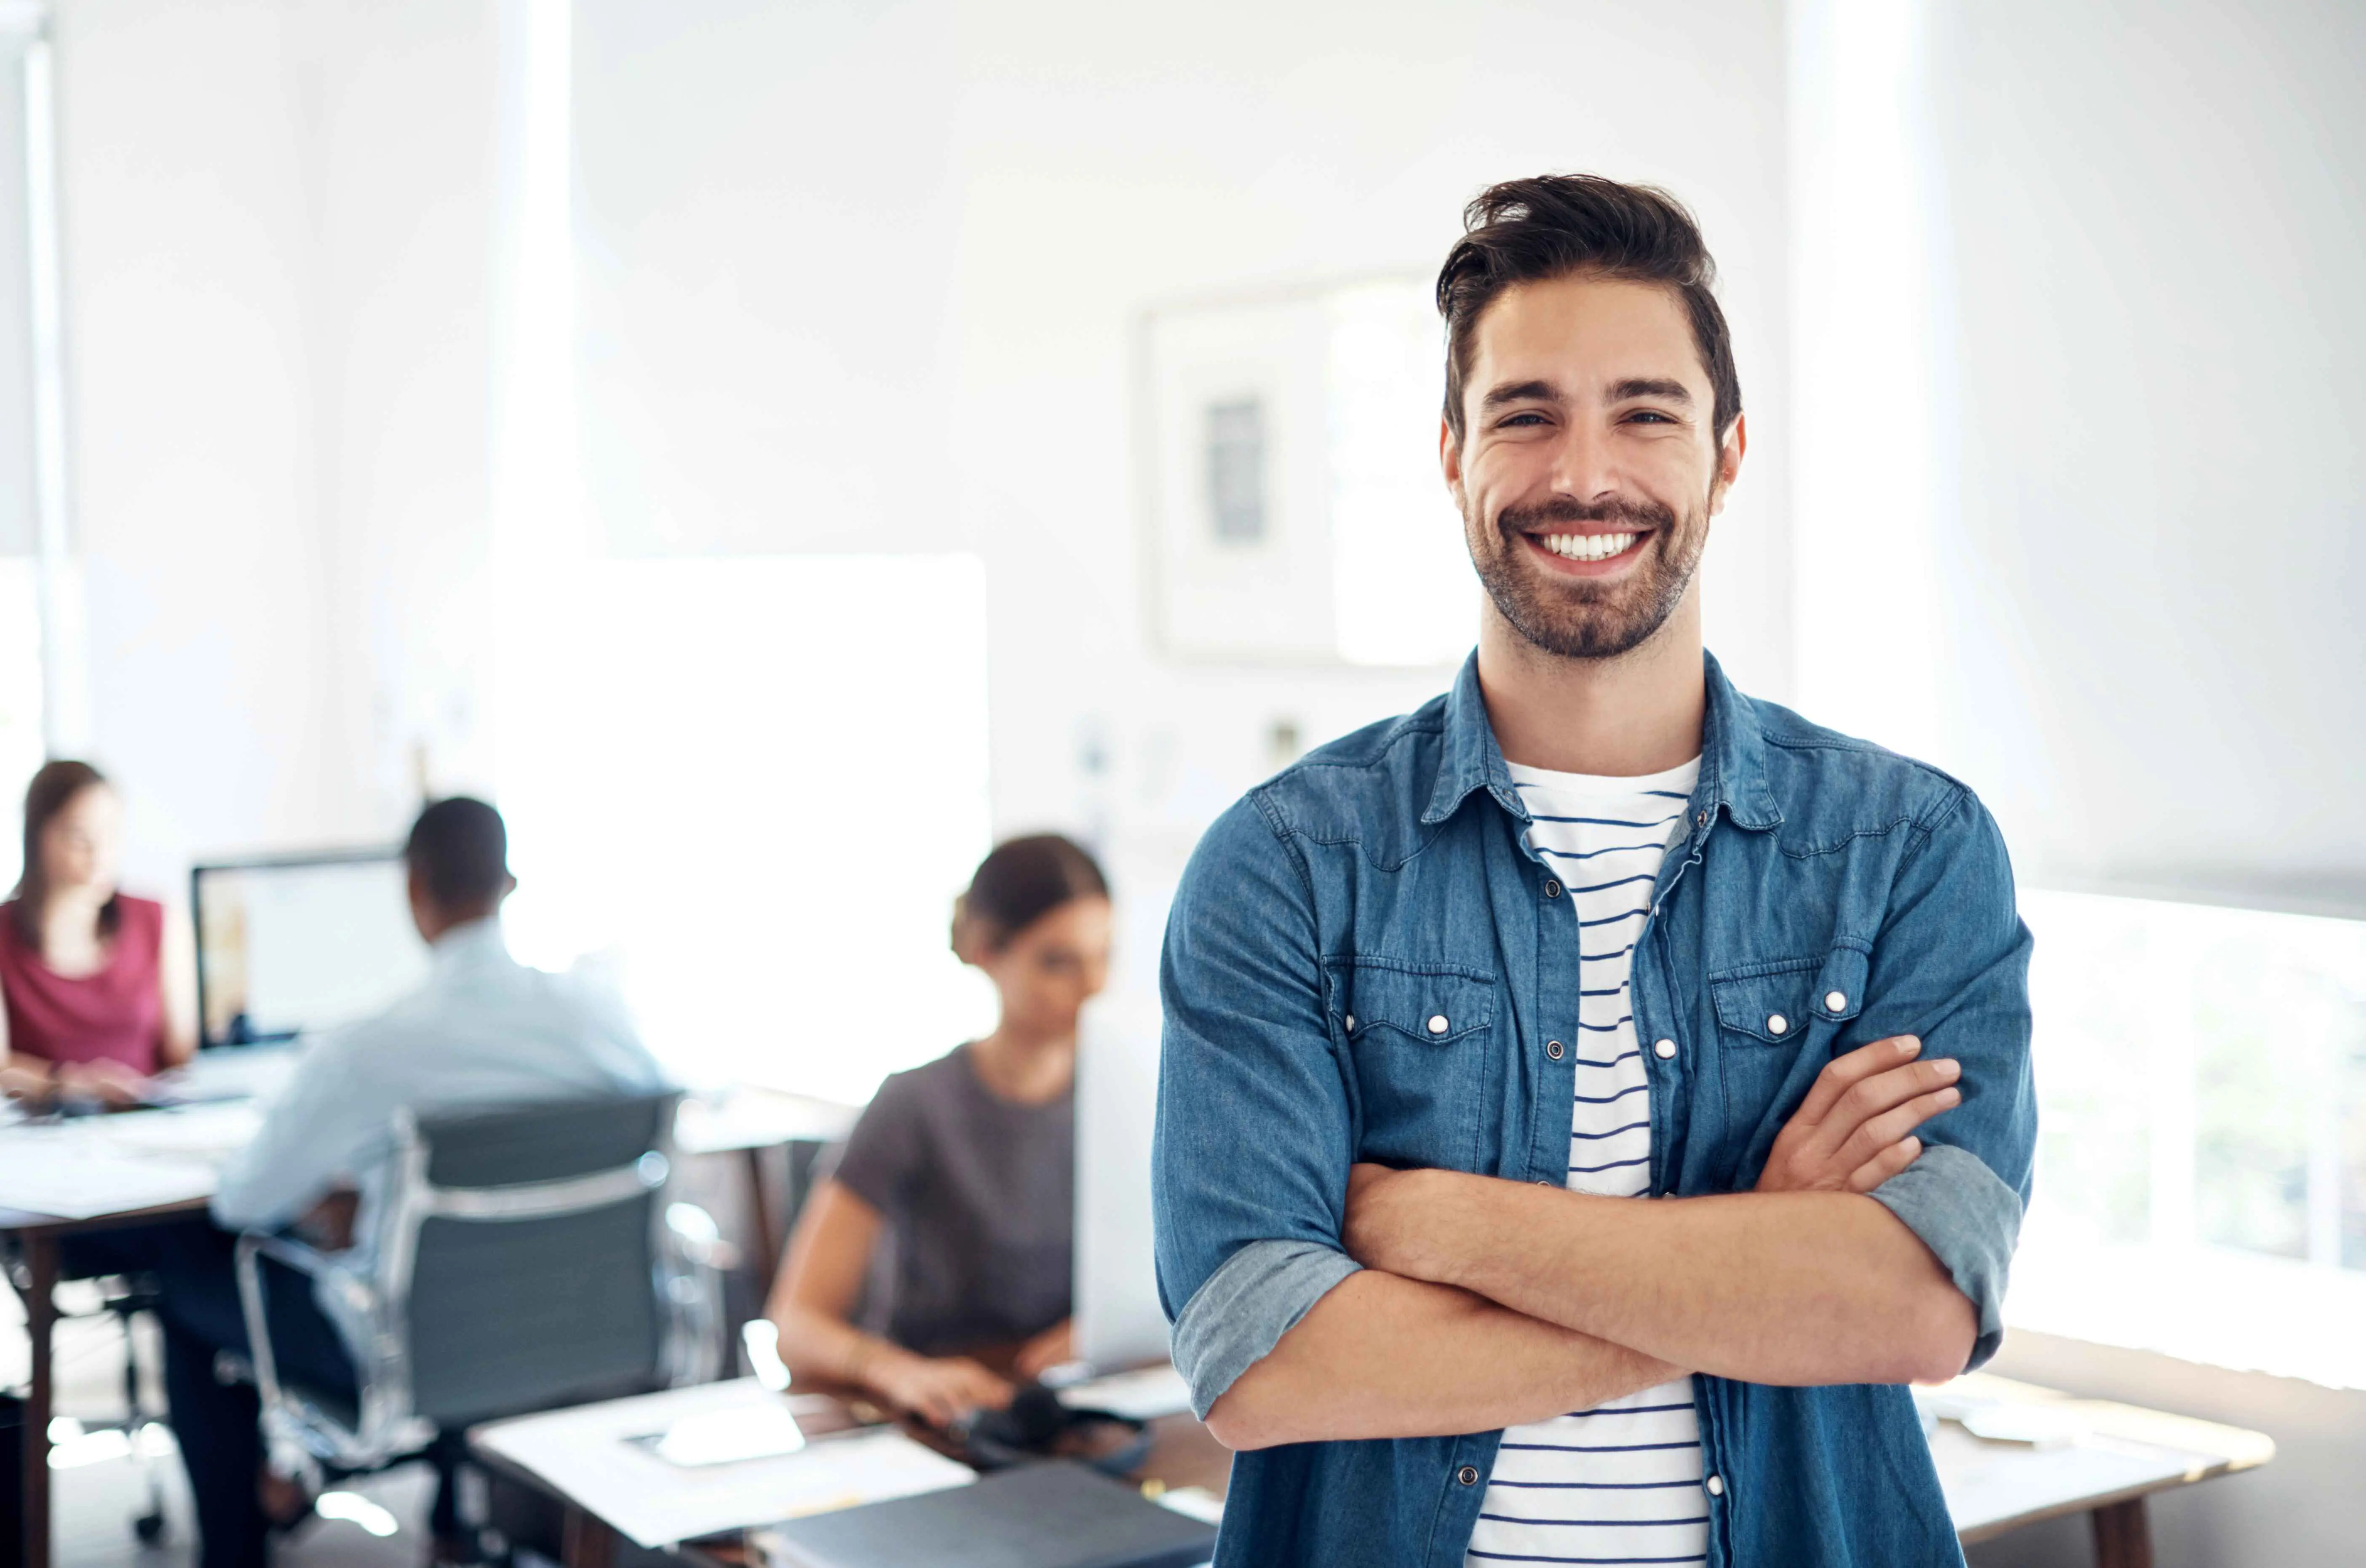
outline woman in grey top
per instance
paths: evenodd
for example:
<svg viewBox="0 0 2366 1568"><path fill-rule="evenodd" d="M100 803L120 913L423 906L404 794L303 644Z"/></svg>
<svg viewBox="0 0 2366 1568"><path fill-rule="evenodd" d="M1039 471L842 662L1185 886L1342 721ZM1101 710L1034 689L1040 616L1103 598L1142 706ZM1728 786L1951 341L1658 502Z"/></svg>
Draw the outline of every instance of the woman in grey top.
<svg viewBox="0 0 2366 1568"><path fill-rule="evenodd" d="M1078 1010L1106 983L1112 919L1106 880L1089 854L1065 837L1043 835L1009 840L987 856L954 908L953 951L992 978L1001 1010L994 1032L884 1083L800 1216L768 1310L792 1372L865 1387L898 1407L941 1425L978 1407L1008 1404L1014 1384L1070 1358L1074 1074Z"/></svg>

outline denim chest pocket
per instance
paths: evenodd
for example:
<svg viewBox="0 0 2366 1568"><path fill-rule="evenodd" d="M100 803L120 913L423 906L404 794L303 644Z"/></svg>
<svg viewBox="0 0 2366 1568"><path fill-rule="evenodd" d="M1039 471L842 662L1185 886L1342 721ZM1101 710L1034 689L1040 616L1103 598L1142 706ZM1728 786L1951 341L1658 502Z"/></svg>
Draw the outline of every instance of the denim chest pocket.
<svg viewBox="0 0 2366 1568"><path fill-rule="evenodd" d="M1718 1026L1719 1070L1726 1112L1722 1160L1739 1179L1753 1181L1776 1133L1803 1100L1816 1076L1833 1056L1838 1039L1862 1009L1867 956L1855 947L1836 947L1822 954L1742 965L1708 980Z"/></svg>
<svg viewBox="0 0 2366 1568"><path fill-rule="evenodd" d="M1480 1089L1489 1074L1488 1049L1496 1009L1496 987L1493 974L1475 968L1361 956L1330 965L1329 1003L1334 1025L1345 1038L1358 1079L1362 1125L1358 1157L1394 1165L1472 1169L1476 1157Z"/></svg>

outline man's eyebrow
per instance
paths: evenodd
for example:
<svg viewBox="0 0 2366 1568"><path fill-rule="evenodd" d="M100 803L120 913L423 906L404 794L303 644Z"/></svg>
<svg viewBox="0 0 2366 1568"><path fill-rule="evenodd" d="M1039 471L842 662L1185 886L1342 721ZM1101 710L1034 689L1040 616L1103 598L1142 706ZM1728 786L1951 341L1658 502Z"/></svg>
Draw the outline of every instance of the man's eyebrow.
<svg viewBox="0 0 2366 1568"><path fill-rule="evenodd" d="M1656 398L1689 405L1693 402L1692 393L1682 382L1673 379L1642 378L1625 379L1612 384L1608 389L1609 400L1615 402L1638 398Z"/></svg>
<svg viewBox="0 0 2366 1568"><path fill-rule="evenodd" d="M1494 410L1515 402L1538 401L1558 404L1563 401L1561 394L1552 383L1539 378L1515 383L1503 383L1491 388L1484 395L1482 405L1483 410Z"/></svg>

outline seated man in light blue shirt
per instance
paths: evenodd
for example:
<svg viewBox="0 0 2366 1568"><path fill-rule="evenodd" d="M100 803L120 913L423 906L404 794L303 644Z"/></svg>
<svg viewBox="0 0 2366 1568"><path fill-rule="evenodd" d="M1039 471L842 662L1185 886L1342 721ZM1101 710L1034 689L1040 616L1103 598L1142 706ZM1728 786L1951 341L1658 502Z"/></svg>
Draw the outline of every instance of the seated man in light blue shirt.
<svg viewBox="0 0 2366 1568"><path fill-rule="evenodd" d="M421 989L378 1016L321 1039L306 1051L253 1143L228 1164L211 1210L221 1230L186 1236L188 1256L162 1260L167 1393L197 1505L204 1568L255 1568L265 1560L270 1526L307 1511L285 1483L265 1484L255 1390L215 1378L217 1352L248 1353L231 1262L231 1233L301 1224L332 1246L350 1239L365 1270L398 1107L426 1112L659 1092L670 1085L619 1005L565 980L517 964L504 943L498 909L515 884L506 866L506 828L491 806L466 797L437 801L421 813L405 848L409 897L416 927L434 950L432 976ZM312 1303L274 1301L274 1347L284 1375L311 1386L351 1387L343 1336ZM440 1548L459 1536L447 1461L438 1455L445 1476L433 1521Z"/></svg>

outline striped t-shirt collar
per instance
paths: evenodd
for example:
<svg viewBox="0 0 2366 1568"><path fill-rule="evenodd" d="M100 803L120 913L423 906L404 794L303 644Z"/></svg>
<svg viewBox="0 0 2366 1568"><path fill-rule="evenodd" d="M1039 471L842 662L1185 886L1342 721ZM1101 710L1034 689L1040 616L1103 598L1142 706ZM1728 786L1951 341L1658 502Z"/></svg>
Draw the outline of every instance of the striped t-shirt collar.
<svg viewBox="0 0 2366 1568"><path fill-rule="evenodd" d="M1766 779L1764 740L1755 713L1726 679L1714 655L1704 652L1706 712L1698 783L1692 796L1696 837L1721 811L1739 826L1752 829L1772 829L1783 820ZM1520 801L1489 721L1480 687L1475 650L1465 661L1446 698L1440 766L1430 801L1421 818L1427 825L1445 821L1474 793L1485 789L1506 812L1526 824L1530 815Z"/></svg>

